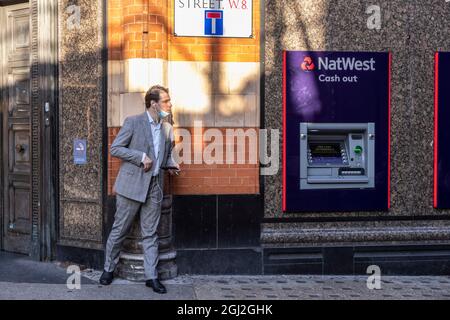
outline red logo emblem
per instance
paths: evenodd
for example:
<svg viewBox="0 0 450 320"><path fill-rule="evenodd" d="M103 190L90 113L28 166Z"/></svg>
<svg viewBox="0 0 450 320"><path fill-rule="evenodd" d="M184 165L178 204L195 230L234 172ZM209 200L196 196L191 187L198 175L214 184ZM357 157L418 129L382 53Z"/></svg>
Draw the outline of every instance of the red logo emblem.
<svg viewBox="0 0 450 320"><path fill-rule="evenodd" d="M315 68L315 66L311 57L307 56L304 59L303 63L301 65L301 69L304 71L313 71Z"/></svg>

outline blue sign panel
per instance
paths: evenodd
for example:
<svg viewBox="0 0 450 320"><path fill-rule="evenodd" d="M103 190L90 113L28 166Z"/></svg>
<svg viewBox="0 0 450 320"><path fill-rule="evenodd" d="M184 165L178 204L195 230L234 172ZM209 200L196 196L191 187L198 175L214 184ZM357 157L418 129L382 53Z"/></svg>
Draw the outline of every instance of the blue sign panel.
<svg viewBox="0 0 450 320"><path fill-rule="evenodd" d="M356 52L322 52L286 51L283 57L283 212L331 212L388 210L390 205L390 53Z"/></svg>
<svg viewBox="0 0 450 320"><path fill-rule="evenodd" d="M87 143L85 139L75 139L74 142L74 148L73 152L74 160L74 164L81 165L86 164L87 162Z"/></svg>
<svg viewBox="0 0 450 320"><path fill-rule="evenodd" d="M448 147L450 144L450 59L450 52L440 52L435 54L435 126L434 149L434 207L440 209L446 209L450 208L450 151Z"/></svg>
<svg viewBox="0 0 450 320"><path fill-rule="evenodd" d="M223 22L223 11L219 10L206 10L205 13L205 35L218 36L220 36L224 34Z"/></svg>

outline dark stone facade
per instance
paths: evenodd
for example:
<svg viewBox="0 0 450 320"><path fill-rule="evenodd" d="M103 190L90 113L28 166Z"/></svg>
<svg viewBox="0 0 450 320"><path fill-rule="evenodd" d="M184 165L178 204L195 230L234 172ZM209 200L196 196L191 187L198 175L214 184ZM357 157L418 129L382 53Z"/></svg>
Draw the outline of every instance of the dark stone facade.
<svg viewBox="0 0 450 320"><path fill-rule="evenodd" d="M355 51L390 51L393 57L392 65L391 156L391 209L387 212L305 213L281 214L281 172L276 176L265 178L264 203L264 218L276 218L263 226L262 241L270 246L275 245L284 246L288 244L307 245L326 243L353 242L367 241L377 243L401 241L413 242L450 240L450 225L447 221L450 211L433 209L433 153L434 51L450 49L450 40L445 35L449 28L448 17L450 7L439 1L379 1L375 3L364 0L342 1L318 1L300 0L287 3L283 1L266 1L265 46L265 128L282 129L281 109L282 93L282 50ZM365 11L372 4L380 5L382 21L381 30L370 30L366 25L370 15ZM441 217L441 220L428 220L427 217ZM296 223L276 223L280 221L295 221ZM404 223L396 220L410 220Z"/></svg>
<svg viewBox="0 0 450 320"><path fill-rule="evenodd" d="M60 199L58 244L62 245L95 249L103 249L103 244L105 240L103 236L105 193L105 146L106 142L105 133L105 98L104 93L107 84L105 80L105 26L104 15L106 11L103 0L89 1L59 0L59 7L59 165L59 181ZM87 144L87 165L75 165L73 159L74 139L85 139ZM66 11L71 6L78 6L80 14L80 24L69 20L74 11Z"/></svg>

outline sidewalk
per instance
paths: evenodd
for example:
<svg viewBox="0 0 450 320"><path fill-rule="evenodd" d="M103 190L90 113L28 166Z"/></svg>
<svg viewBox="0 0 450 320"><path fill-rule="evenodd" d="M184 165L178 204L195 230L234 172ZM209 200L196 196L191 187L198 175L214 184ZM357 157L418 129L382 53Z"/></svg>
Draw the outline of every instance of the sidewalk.
<svg viewBox="0 0 450 320"><path fill-rule="evenodd" d="M410 299L429 300L450 300L450 277L435 277L431 276L409 277L396 277L388 276L382 277L381 290L369 290L366 285L367 277L357 276L303 276L299 275L287 276L180 276L175 279L163 282L168 289L168 293L164 295L156 294L142 283L134 283L120 279L116 279L111 286L100 286L98 282L101 271L87 270L82 271L81 289L68 289L66 282L69 275L61 264L51 263L40 263L32 261L25 257L0 253L0 299L40 299L49 300L58 299L71 300L75 299L88 300L207 300L323 300L356 300L367 299L372 300L399 299L406 300Z"/></svg>

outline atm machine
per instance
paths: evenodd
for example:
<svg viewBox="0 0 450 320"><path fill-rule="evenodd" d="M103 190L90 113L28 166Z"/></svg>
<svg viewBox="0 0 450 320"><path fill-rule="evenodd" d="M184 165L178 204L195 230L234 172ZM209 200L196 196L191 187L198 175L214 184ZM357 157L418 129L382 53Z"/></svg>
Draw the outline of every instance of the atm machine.
<svg viewBox="0 0 450 320"><path fill-rule="evenodd" d="M381 211L388 211L390 207L391 153L390 149L391 117L391 99L390 78L391 54L386 52L283 51L283 119L282 212L288 214L305 214ZM320 80L329 77L333 77L343 80L332 82ZM357 68L356 65L365 65L369 61L372 68ZM353 77L358 81L350 82L344 80Z"/></svg>
<svg viewBox="0 0 450 320"><path fill-rule="evenodd" d="M375 123L306 123L300 123L300 190L315 189L359 189L374 188L375 156Z"/></svg>

